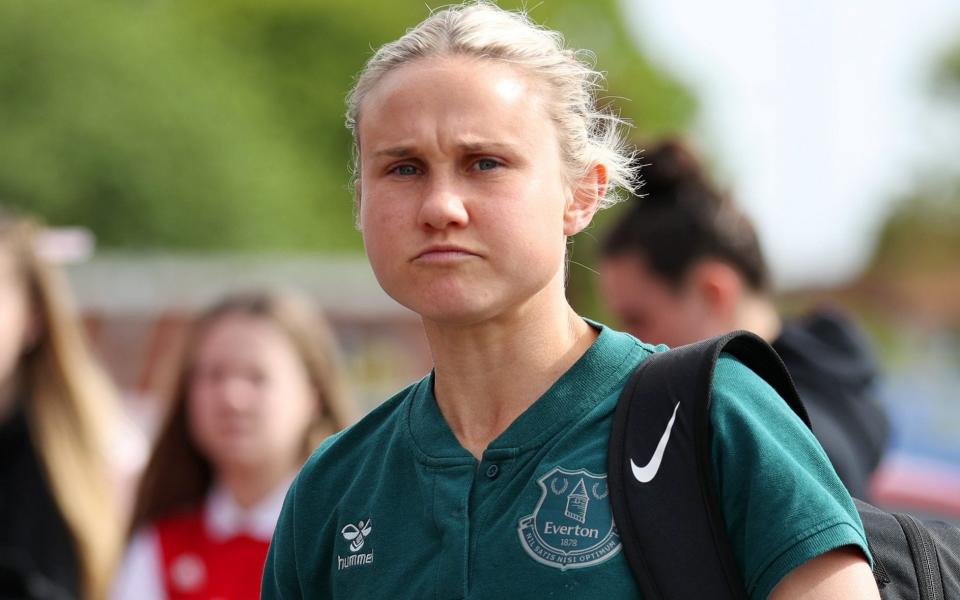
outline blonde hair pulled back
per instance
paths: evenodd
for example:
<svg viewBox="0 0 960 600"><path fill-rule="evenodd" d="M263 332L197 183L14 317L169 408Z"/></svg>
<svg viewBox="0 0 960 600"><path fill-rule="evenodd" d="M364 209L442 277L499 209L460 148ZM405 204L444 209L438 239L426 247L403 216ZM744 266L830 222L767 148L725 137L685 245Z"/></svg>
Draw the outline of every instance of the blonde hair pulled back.
<svg viewBox="0 0 960 600"><path fill-rule="evenodd" d="M506 11L486 0L453 6L435 12L400 38L379 48L367 63L347 97L346 125L353 135L354 173L359 171L359 126L363 101L387 73L417 60L431 57L462 56L498 61L517 67L540 84L548 109L556 127L568 180L573 181L598 163L605 167L608 181L606 196L600 202L601 209L614 204L618 200L617 189L632 190L632 157L621 134L622 119L608 109L598 106L597 94L603 87L604 75L593 67L593 55L588 51L565 48L562 34L537 25L523 12Z"/></svg>

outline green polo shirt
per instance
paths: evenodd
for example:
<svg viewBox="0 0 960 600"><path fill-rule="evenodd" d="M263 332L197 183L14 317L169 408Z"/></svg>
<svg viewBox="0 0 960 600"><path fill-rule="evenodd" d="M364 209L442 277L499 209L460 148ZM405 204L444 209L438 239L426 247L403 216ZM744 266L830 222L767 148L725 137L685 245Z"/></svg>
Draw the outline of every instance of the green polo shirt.
<svg viewBox="0 0 960 600"><path fill-rule="evenodd" d="M558 381L487 448L479 462L460 445L440 413L433 394L432 374L393 397L352 427L325 442L311 457L289 490L266 563L262 599L548 599L626 599L640 596L627 564L612 519L606 485L607 444L617 398L636 364L659 349L597 324L601 332L593 345ZM735 553L752 598L765 598L785 574L810 558L847 544L867 548L859 516L821 448L798 418L764 381L730 357L722 357L716 369L713 406L715 475Z"/></svg>

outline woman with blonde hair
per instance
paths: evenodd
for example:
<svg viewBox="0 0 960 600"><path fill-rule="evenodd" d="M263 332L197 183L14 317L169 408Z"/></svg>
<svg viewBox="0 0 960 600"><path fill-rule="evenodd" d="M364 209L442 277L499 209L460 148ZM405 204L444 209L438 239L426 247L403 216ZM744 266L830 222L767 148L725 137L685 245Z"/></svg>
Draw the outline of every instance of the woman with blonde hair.
<svg viewBox="0 0 960 600"><path fill-rule="evenodd" d="M113 389L86 349L81 325L71 307L67 290L59 272L40 255L43 228L31 220L0 213L0 597L71 598L104 598L118 546L121 520L114 508L107 453L107 434L116 407Z"/></svg>
<svg viewBox="0 0 960 600"><path fill-rule="evenodd" d="M561 35L487 2L473 2L440 10L372 55L348 99L348 122L354 133L359 224L372 269L386 293L421 316L435 369L314 452L289 489L264 572L263 599L524 598L628 599L642 595L629 569L611 510L607 484L607 451L617 398L636 366L659 349L576 314L564 295L568 238L587 228L597 209L610 203L610 189L631 179L628 157L619 148L616 119L597 109L595 94L603 78L578 52L563 47ZM714 475L741 576L750 598L878 598L862 526L853 503L812 435L777 393L739 361L724 356L717 365L711 412L716 444Z"/></svg>
<svg viewBox="0 0 960 600"><path fill-rule="evenodd" d="M300 465L321 441L354 420L355 407L346 395L334 337L317 310L302 298L288 293L260 291L229 296L202 314L191 327L176 374L168 414L140 485L132 520L132 537L112 595L118 599L257 598L263 563L285 490Z"/></svg>

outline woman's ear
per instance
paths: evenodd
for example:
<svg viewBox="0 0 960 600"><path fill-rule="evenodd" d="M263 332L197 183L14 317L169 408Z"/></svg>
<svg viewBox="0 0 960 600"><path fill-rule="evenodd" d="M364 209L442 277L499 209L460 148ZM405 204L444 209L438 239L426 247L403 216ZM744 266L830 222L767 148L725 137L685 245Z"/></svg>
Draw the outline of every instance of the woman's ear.
<svg viewBox="0 0 960 600"><path fill-rule="evenodd" d="M734 267L723 261L712 259L704 259L693 267L688 277L689 284L699 297L708 314L727 328L731 329L735 328L735 315L744 295L744 285L741 277Z"/></svg>
<svg viewBox="0 0 960 600"><path fill-rule="evenodd" d="M571 197L567 202L564 213L564 235L572 236L586 228L590 223L606 193L608 182L606 166L600 163L595 163L581 176L574 183L574 189Z"/></svg>

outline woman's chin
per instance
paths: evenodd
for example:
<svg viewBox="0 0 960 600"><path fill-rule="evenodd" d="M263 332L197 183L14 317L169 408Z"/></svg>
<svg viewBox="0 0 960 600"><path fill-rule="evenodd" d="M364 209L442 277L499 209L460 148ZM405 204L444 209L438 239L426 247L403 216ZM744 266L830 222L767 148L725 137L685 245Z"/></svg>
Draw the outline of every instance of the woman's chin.
<svg viewBox="0 0 960 600"><path fill-rule="evenodd" d="M445 326L466 327L478 324L504 320L509 321L512 314L518 316L526 313L529 317L529 309L539 290L530 286L517 285L511 288L487 286L476 286L472 288L445 286L441 289L419 289L404 297L393 296L398 302L417 314L426 322Z"/></svg>
<svg viewBox="0 0 960 600"><path fill-rule="evenodd" d="M391 295L394 299L407 308L419 315L422 319L440 324L461 325L469 325L490 318L497 310L495 305L499 304L490 298L490 294L479 290L472 291L456 286L444 285L431 288L421 288L404 295Z"/></svg>
<svg viewBox="0 0 960 600"><path fill-rule="evenodd" d="M266 452L262 445L253 443L249 441L234 441L229 443L223 443L211 453L211 458L218 468L238 470L248 470L263 464Z"/></svg>

